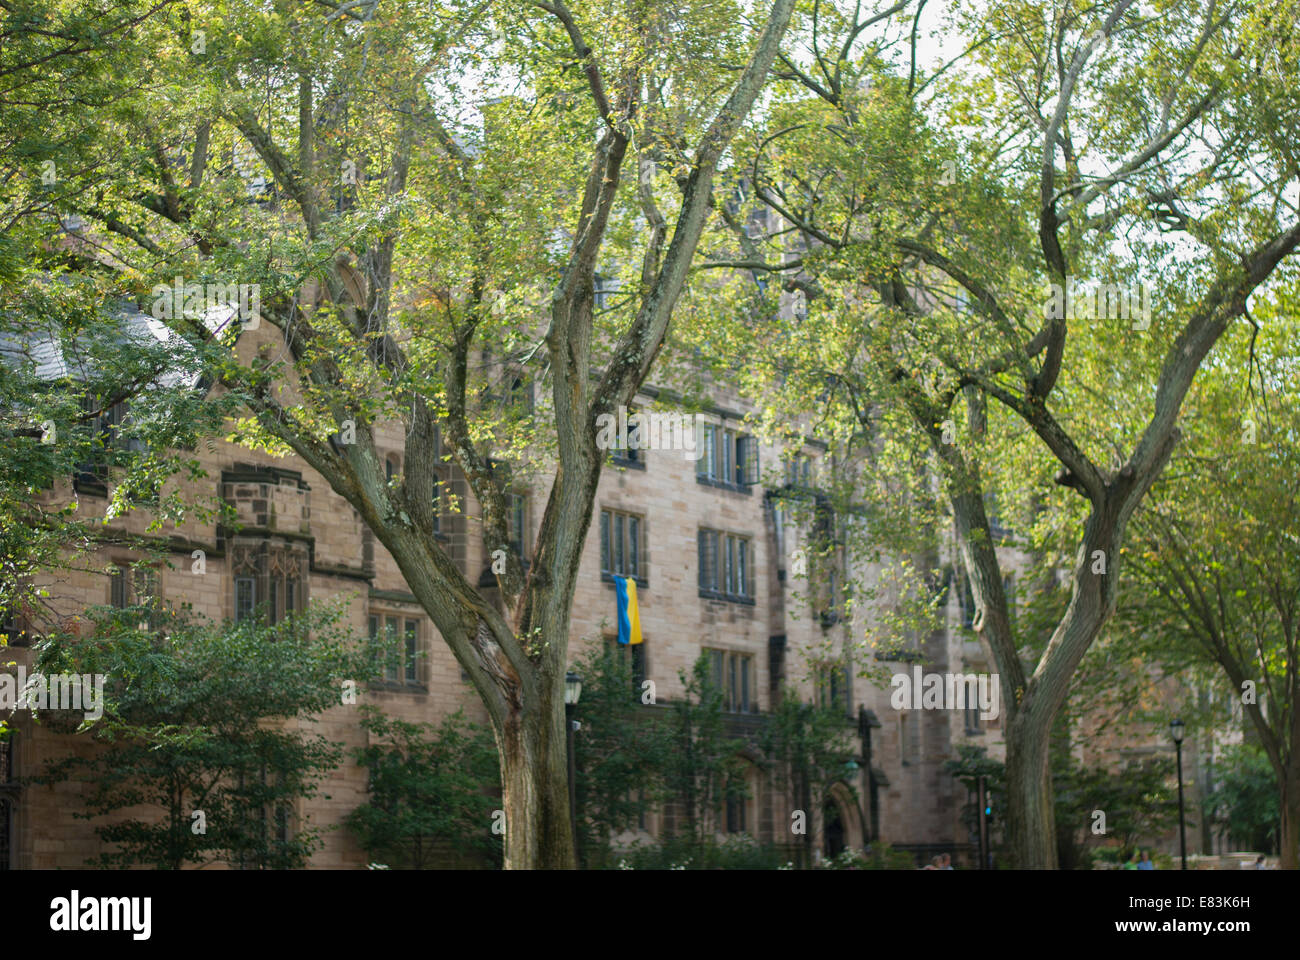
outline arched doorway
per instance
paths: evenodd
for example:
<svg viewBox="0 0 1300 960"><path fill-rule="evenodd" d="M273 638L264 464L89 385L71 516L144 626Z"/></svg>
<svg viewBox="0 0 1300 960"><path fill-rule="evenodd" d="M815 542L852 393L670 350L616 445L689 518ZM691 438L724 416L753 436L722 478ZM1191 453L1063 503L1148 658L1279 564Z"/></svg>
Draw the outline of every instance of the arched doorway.
<svg viewBox="0 0 1300 960"><path fill-rule="evenodd" d="M825 857L832 858L847 849L861 850L865 841L863 817L856 793L842 781L833 784L829 790L822 808L822 847Z"/></svg>
<svg viewBox="0 0 1300 960"><path fill-rule="evenodd" d="M845 837L845 830L838 803L832 798L828 798L824 806L823 815L824 850L826 858L833 858L841 853L846 848Z"/></svg>

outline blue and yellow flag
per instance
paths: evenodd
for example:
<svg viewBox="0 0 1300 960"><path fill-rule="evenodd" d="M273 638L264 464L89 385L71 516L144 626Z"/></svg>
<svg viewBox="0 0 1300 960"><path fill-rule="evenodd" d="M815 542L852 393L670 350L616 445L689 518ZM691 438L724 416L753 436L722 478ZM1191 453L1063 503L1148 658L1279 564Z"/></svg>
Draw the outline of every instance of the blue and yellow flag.
<svg viewBox="0 0 1300 960"><path fill-rule="evenodd" d="M616 588L617 601L618 639L619 644L642 644L642 638L636 587L635 581L621 576L612 577Z"/></svg>

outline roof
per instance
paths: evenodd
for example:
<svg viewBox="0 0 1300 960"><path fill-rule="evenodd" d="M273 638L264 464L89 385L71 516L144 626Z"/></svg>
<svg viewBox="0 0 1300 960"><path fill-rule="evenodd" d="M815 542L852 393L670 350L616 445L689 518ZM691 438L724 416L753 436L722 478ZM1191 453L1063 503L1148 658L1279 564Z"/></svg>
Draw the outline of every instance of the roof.
<svg viewBox="0 0 1300 960"><path fill-rule="evenodd" d="M55 320L45 330L33 327L24 330L0 329L0 366L16 371L26 369L35 380L51 381L67 378L86 383L106 372L102 358L113 357L115 347L135 346L146 349L161 346L174 348L175 366L165 370L151 385L157 387L201 388L206 383L195 367L190 346L163 322L144 312L129 301L107 304L103 311L104 318L117 322L96 332L97 340L87 338L73 339L62 337ZM217 318L210 313L204 324L214 332L226 326L231 317Z"/></svg>

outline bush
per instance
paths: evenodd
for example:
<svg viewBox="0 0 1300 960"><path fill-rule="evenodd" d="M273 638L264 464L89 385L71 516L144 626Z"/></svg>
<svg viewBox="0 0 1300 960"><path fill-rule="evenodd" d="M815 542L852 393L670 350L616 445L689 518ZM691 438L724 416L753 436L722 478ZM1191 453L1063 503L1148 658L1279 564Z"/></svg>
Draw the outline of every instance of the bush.
<svg viewBox="0 0 1300 960"><path fill-rule="evenodd" d="M444 865L449 852L500 864L502 839L489 833L486 826L499 802L483 790L484 784L499 789L499 761L491 732L466 720L460 709L437 724L413 723L391 718L372 706L361 706L362 726L369 736L370 744L353 752L357 763L369 770L369 799L350 813L345 821L371 859L385 868L424 869Z"/></svg>
<svg viewBox="0 0 1300 960"><path fill-rule="evenodd" d="M911 854L893 849L888 843L880 842L871 845L866 853L848 848L824 863L824 869L841 870L911 870L915 868L914 858Z"/></svg>
<svg viewBox="0 0 1300 960"><path fill-rule="evenodd" d="M703 841L681 837L668 839L658 844L636 844L617 855L616 870L775 870L784 867L789 859L786 853L777 847L759 843L744 837L721 840L707 839Z"/></svg>

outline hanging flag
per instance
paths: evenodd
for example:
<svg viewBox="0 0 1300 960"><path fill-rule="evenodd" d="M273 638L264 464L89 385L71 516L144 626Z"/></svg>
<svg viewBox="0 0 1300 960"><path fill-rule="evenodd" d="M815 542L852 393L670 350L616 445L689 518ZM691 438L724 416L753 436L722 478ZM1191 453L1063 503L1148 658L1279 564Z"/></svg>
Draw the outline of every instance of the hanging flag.
<svg viewBox="0 0 1300 960"><path fill-rule="evenodd" d="M635 580L620 576L613 576L617 599L618 644L642 644L642 637Z"/></svg>

